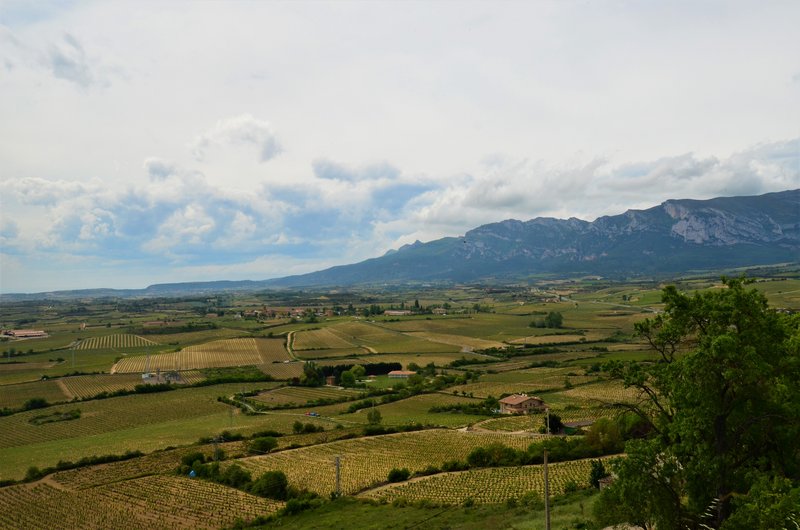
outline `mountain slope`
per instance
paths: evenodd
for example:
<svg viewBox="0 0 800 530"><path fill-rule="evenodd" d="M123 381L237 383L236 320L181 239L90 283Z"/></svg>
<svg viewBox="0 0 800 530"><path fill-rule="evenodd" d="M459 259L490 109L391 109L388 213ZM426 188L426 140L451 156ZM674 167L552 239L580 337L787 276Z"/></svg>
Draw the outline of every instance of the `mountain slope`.
<svg viewBox="0 0 800 530"><path fill-rule="evenodd" d="M475 228L459 238L448 237L427 243L415 243L377 258L308 274L267 281L272 286L340 285L408 281L471 281L485 279L514 279L542 273L599 274L610 276L632 276L655 273L676 273L696 269L742 266L800 260L800 189L757 196L717 198L709 200L670 200L648 210L630 210L620 215L600 217L593 222L571 219L536 218L528 221L508 220Z"/></svg>

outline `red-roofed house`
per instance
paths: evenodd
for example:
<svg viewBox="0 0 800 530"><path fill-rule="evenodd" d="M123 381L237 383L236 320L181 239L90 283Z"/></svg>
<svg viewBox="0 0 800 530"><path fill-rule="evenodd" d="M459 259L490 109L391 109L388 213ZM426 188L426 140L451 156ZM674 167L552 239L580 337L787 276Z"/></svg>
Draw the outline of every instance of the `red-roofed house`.
<svg viewBox="0 0 800 530"><path fill-rule="evenodd" d="M499 400L501 413L506 414L522 414L530 412L532 410L537 410L545 407L545 402L540 398L523 394L515 394Z"/></svg>

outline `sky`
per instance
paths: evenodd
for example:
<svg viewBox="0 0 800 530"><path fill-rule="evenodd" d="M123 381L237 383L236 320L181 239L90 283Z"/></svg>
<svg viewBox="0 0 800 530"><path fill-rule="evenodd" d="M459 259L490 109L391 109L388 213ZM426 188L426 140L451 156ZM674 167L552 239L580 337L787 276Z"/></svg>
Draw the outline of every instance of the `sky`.
<svg viewBox="0 0 800 530"><path fill-rule="evenodd" d="M360 261L412 242L458 235L485 223L542 216L589 219L657 205L667 199L747 195L800 188L800 1L507 1L496 2L428 1L285 2L0 0L0 293L92 288L141 288L154 283L274 278Z"/></svg>

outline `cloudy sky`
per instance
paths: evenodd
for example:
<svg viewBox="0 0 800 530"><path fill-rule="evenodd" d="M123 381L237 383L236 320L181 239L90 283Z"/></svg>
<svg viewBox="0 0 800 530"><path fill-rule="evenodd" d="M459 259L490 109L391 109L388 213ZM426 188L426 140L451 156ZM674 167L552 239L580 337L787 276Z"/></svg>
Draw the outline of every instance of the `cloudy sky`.
<svg viewBox="0 0 800 530"><path fill-rule="evenodd" d="M486 222L547 216L587 219L655 205L668 198L707 198L800 188L800 2L505 1L501 2L225 2L0 0L0 293L99 287L136 288L159 282L272 278L361 260L410 242L457 235Z"/></svg>

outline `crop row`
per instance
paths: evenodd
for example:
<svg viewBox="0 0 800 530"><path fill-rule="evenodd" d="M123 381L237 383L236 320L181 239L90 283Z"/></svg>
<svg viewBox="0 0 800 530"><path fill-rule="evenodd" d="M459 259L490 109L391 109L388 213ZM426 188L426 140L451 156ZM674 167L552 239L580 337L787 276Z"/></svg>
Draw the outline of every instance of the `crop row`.
<svg viewBox="0 0 800 530"><path fill-rule="evenodd" d="M411 501L430 500L446 504L459 504L471 498L475 503L497 503L504 502L511 498L517 499L531 493L542 499L544 492L543 465L479 469L434 475L410 482L378 489L364 495L368 497L389 499L404 498ZM564 493L567 485L571 483L578 487L587 487L591 465L591 459L549 464L548 469L548 477L550 495L558 495Z"/></svg>
<svg viewBox="0 0 800 530"><path fill-rule="evenodd" d="M125 358L116 363L112 371L118 373L130 373L161 370L184 370L217 367L257 365L262 363L261 355L254 338L232 339L216 341L194 346L190 346L178 352L166 353L149 356L139 356Z"/></svg>
<svg viewBox="0 0 800 530"><path fill-rule="evenodd" d="M3 489L3 494L0 498L0 529L38 528L57 529L83 528L94 529L151 529L156 525L160 528L217 528L231 525L237 518L248 519L274 512L281 507L281 503L253 496L234 489L203 481L169 476L151 476L83 490L79 492L55 488L45 483L15 486Z"/></svg>
<svg viewBox="0 0 800 530"><path fill-rule="evenodd" d="M328 329L324 328L322 329L300 331L294 334L293 349L298 350L338 349L353 348L355 345L351 342L341 337Z"/></svg>
<svg viewBox="0 0 800 530"><path fill-rule="evenodd" d="M61 380L68 391L73 397L82 398L92 397L102 392L114 392L120 390L132 390L137 384L141 384L141 377L137 374L98 374L94 375L79 376L62 378Z"/></svg>
<svg viewBox="0 0 800 530"><path fill-rule="evenodd" d="M429 430L423 431L339 441L266 455L242 459L237 461L256 475L268 470L280 470L287 474L290 483L297 487L306 488L325 496L335 490L335 477L334 458L339 455L341 464L341 485L343 494L352 494L385 480L390 470L394 468L407 468L412 471L422 470L430 466L441 466L444 462L452 460L464 460L473 449L498 441L518 449L525 449L531 442L532 438L491 433L467 433L445 430Z"/></svg>
<svg viewBox="0 0 800 530"><path fill-rule="evenodd" d="M98 337L93 337L82 340L78 343L76 349L82 350L101 349L128 348L134 348L155 345L156 343L140 336L129 334L115 334Z"/></svg>
<svg viewBox="0 0 800 530"><path fill-rule="evenodd" d="M282 387L259 394L253 399L270 404L281 404L294 403L302 405L310 401L322 399L332 399L336 400L356 396L360 394L360 392L335 388L323 387L319 388L305 387Z"/></svg>

